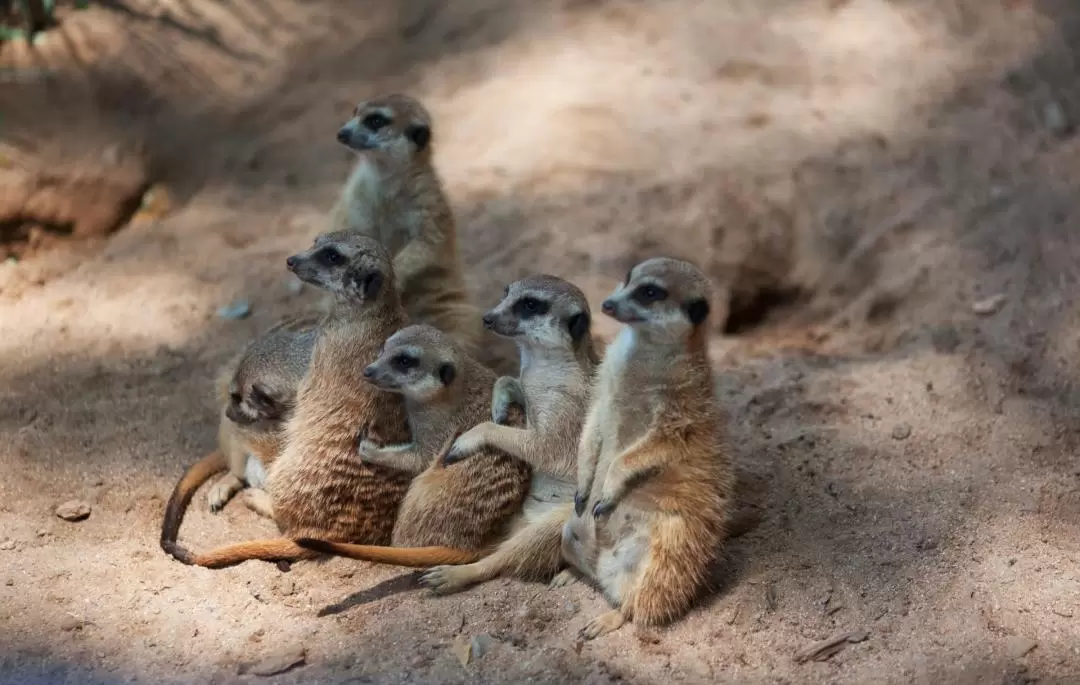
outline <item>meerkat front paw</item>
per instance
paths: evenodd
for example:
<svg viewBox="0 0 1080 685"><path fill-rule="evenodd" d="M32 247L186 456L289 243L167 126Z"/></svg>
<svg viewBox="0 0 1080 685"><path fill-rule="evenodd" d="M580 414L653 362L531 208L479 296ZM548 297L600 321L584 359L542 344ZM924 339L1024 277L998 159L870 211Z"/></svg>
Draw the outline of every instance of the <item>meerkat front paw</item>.
<svg viewBox="0 0 1080 685"><path fill-rule="evenodd" d="M450 449L445 456L443 460L444 465L449 465L462 460L470 456L482 446L483 438L479 431L480 426L477 426L464 433L456 439Z"/></svg>
<svg viewBox="0 0 1080 685"><path fill-rule="evenodd" d="M561 571L549 582L548 587L550 589L556 589L566 587L577 582L578 578L575 572L570 568L566 568Z"/></svg>
<svg viewBox="0 0 1080 685"><path fill-rule="evenodd" d="M232 473L228 473L212 486L209 491L207 497L210 511L213 513L219 513L237 492L243 488L243 482Z"/></svg>
<svg viewBox="0 0 1080 685"><path fill-rule="evenodd" d="M597 617L592 620L579 632L579 636L584 640L591 640L597 638L614 631L621 627L625 622L625 618L619 610L612 610Z"/></svg>

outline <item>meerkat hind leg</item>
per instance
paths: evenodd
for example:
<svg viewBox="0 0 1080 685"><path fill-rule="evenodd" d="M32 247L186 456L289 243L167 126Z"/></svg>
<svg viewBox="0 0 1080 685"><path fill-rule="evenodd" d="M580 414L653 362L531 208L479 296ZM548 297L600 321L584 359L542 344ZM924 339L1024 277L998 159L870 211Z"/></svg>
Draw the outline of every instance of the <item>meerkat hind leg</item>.
<svg viewBox="0 0 1080 685"><path fill-rule="evenodd" d="M246 495L244 503L250 510L261 516L272 519L274 518L272 497L265 490L259 489L250 489Z"/></svg>

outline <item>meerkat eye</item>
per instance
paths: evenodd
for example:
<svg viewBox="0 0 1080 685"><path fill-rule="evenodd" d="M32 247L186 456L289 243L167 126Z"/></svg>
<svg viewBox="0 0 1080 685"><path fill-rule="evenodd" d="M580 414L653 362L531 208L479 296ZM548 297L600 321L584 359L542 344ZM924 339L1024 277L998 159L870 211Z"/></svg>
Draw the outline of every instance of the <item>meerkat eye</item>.
<svg viewBox="0 0 1080 685"><path fill-rule="evenodd" d="M546 314L550 308L550 304L533 297L523 297L515 303L513 310L517 316L523 319Z"/></svg>
<svg viewBox="0 0 1080 685"><path fill-rule="evenodd" d="M325 266L338 266L342 264L346 261L344 255L334 248L329 247L320 251L317 255L317 259L319 263Z"/></svg>
<svg viewBox="0 0 1080 685"><path fill-rule="evenodd" d="M363 125L370 130L374 132L388 125L390 121L387 117L379 113L372 113L363 118Z"/></svg>
<svg viewBox="0 0 1080 685"><path fill-rule="evenodd" d="M398 371L405 372L415 367L418 363L416 359L406 354L400 354L393 358L392 364Z"/></svg>
<svg viewBox="0 0 1080 685"><path fill-rule="evenodd" d="M634 299L641 303L649 303L659 301L666 299L668 295L667 291L663 288L653 284L643 284L634 291Z"/></svg>

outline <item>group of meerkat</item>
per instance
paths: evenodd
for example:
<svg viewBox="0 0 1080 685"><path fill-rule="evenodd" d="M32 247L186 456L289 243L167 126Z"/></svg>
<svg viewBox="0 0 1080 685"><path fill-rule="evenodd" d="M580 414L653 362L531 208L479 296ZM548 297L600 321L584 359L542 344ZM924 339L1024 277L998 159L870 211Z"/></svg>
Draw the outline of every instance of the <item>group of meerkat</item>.
<svg viewBox="0 0 1080 685"><path fill-rule="evenodd" d="M624 326L602 355L592 336L590 307L581 289L556 276L536 275L510 283L498 305L484 315L468 298L452 212L432 163L432 121L422 104L405 95L386 95L361 103L336 136L359 157L330 216L329 230L285 262L290 272L328 295L319 311L281 321L247 346L223 371L216 385L220 410L218 448L187 470L166 506L160 542L163 550L185 564L219 568L254 559L287 564L327 554L426 569L420 580L437 593L454 592L501 575L551 582L553 588L584 578L598 586L614 609L589 622L581 636L594 639L631 620L642 627L667 623L683 615L698 596L720 551L732 502L733 478L706 345L711 283L691 262L658 256L635 265L601 309ZM183 515L195 491L213 475L225 473L209 490L209 509L217 512L244 487L248 507L274 521L282 535L197 553L177 542Z"/></svg>

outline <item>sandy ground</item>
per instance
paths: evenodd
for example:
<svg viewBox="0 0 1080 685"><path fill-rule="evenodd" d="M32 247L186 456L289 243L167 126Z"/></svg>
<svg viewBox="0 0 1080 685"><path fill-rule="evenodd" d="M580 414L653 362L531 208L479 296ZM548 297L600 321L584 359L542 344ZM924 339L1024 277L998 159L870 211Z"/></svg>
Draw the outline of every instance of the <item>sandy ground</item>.
<svg viewBox="0 0 1080 685"><path fill-rule="evenodd" d="M701 1L395 0L123 0L71 15L36 48L0 46L0 141L40 162L111 164L135 154L171 199L165 215L145 214L107 240L69 242L0 269L0 683L228 683L264 679L240 672L248 662L304 650L305 662L269 682L373 682L1080 683L1080 364L1076 353L1080 322L1080 145L1071 128L1080 111L1080 7L1066 0L705 0ZM535 271L558 273L582 285L596 304L637 260L659 251L692 256L731 294L731 316L717 325L714 353L744 503L761 511L761 525L728 544L716 592L680 624L641 638L626 629L581 647L575 632L606 607L594 592L499 580L456 596L433 599L407 571L340 560L298 565L287 575L264 563L217 571L182 567L156 546L164 500L184 468L214 445L211 377L237 348L281 315L312 305L315 293L290 291L282 261L314 237L350 162L333 137L355 101L392 89L424 98L436 116L437 162L452 197L478 302L495 301L507 280ZM200 548L272 532L237 500L215 517L198 495L181 537ZM795 655L825 639L855 635L828 659L799 662ZM55 505L75 497L92 505L90 518L73 524L54 516ZM251 302L251 317L224 321L215 311L238 298ZM476 638L483 653L463 667L453 645Z"/></svg>

